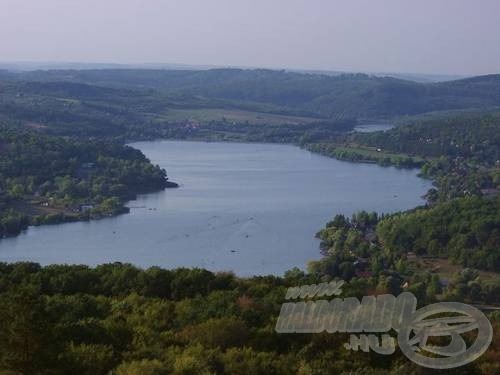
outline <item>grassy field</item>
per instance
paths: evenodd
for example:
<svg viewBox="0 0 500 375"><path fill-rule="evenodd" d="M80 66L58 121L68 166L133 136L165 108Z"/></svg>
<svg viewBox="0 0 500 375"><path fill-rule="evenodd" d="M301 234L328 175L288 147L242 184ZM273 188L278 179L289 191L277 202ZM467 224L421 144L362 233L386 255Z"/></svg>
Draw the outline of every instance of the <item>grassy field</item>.
<svg viewBox="0 0 500 375"><path fill-rule="evenodd" d="M18 201L12 202L8 208L11 208L25 215L32 217L43 215L50 215L63 214L67 216L76 217L77 215L75 212L60 206L48 205L43 204L48 201L40 198L27 197L25 201Z"/></svg>
<svg viewBox="0 0 500 375"><path fill-rule="evenodd" d="M317 119L313 118L283 115L249 111L230 109L172 109L162 114L162 119L169 121L185 121L187 120L197 122L222 121L224 120L230 123L242 123L247 122L251 124L268 124L273 125L292 124L302 124L317 121Z"/></svg>
<svg viewBox="0 0 500 375"><path fill-rule="evenodd" d="M347 145L342 145L335 148L340 151L353 152L368 158L379 158L383 157L394 158L401 158L410 157L417 162L422 162L425 160L418 156L414 156L402 153L393 153L382 150L378 151L375 147L370 147L354 144L349 144Z"/></svg>

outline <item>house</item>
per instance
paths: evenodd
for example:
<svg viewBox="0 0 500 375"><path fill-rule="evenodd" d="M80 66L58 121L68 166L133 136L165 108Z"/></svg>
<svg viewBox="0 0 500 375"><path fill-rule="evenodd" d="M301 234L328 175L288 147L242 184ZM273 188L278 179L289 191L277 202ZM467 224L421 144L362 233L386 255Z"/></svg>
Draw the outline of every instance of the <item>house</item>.
<svg viewBox="0 0 500 375"><path fill-rule="evenodd" d="M416 258L417 258L415 253L413 252L408 252L407 255L407 259L410 260L416 260Z"/></svg>
<svg viewBox="0 0 500 375"><path fill-rule="evenodd" d="M93 209L95 206L92 204L83 204L79 206L79 211L82 212L86 212Z"/></svg>

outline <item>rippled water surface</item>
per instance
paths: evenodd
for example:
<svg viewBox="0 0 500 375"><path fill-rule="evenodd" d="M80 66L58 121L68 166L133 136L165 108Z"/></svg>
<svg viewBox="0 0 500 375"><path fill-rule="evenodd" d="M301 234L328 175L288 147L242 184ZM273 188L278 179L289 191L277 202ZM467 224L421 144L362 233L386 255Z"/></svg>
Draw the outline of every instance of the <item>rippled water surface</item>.
<svg viewBox="0 0 500 375"><path fill-rule="evenodd" d="M166 169L170 178L181 184L180 188L141 196L135 201L130 202L131 214L95 221L31 228L20 236L0 241L0 261L35 261L43 264L58 263L80 263L92 265L114 261L129 262L143 267L158 265L168 268L181 267L202 267L212 270L232 270L240 275L261 274L280 274L293 267L305 267L308 260L319 258L318 242L313 236L331 218L338 213L350 214L361 209L387 212L410 208L422 203L422 196L430 186L430 182L417 177L417 171L401 170L374 165L343 162L310 153L293 146L283 145L160 141L135 143L134 147L141 149L151 160Z"/></svg>

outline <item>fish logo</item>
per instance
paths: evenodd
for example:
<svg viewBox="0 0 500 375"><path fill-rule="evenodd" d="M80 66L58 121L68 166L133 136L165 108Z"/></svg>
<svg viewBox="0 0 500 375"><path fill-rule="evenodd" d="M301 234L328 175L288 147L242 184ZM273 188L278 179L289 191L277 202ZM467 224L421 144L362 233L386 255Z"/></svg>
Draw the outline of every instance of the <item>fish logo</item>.
<svg viewBox="0 0 500 375"><path fill-rule="evenodd" d="M443 302L427 306L416 311L405 320L398 333L398 341L401 351L412 361L424 367L439 369L448 369L462 366L480 357L488 348L492 340L493 330L490 322L484 314L475 307L465 304L453 302ZM461 334L477 331L475 341L468 347ZM429 343L432 338L439 338L434 340L444 345L437 345ZM437 318L429 318L436 314Z"/></svg>
<svg viewBox="0 0 500 375"><path fill-rule="evenodd" d="M436 369L448 369L462 366L475 360L487 350L493 338L493 331L491 323L483 313L473 306L456 302L439 302L417 310L417 299L411 292L400 293L397 297L389 294L363 297L360 301L357 297L312 300L311 297L336 296L341 294L342 281L333 281L329 283L315 284L289 288L285 297L287 300L300 298L308 300L297 302L287 302L283 304L275 328L277 333L294 333L347 332L351 333L349 342L343 345L348 350L369 352L371 350L379 354L389 355L395 352L396 340L390 334L391 330L397 332L397 341L403 354L418 365ZM382 334L379 338L375 333Z"/></svg>

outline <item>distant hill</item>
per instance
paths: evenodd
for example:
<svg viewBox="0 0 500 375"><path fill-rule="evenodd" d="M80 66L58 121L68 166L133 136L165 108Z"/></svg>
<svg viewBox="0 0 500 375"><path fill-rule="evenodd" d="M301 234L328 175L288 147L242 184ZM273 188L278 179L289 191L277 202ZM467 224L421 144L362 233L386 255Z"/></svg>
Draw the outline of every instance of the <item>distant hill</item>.
<svg viewBox="0 0 500 375"><path fill-rule="evenodd" d="M249 109L252 105L261 110L263 106L270 106L269 111L285 112L329 118L336 117L377 118L410 115L434 111L486 108L500 106L500 75L491 75L437 83L421 83L389 77L379 77L362 74L346 74L335 76L320 74L308 74L269 70L218 69L206 70L156 70L134 69L91 69L87 70L55 70L0 74L0 78L27 81L53 82L62 81L124 89L139 90L154 90L168 95L197 97L212 100L221 100Z"/></svg>
<svg viewBox="0 0 500 375"><path fill-rule="evenodd" d="M127 69L131 70L135 69L160 70L158 69L177 70L189 70L194 71L216 69L225 69L229 68L244 69L258 69L258 67L246 66L235 66L213 65L170 63L137 63L133 64L117 63L100 63L96 62L92 63L74 62L44 62L40 61L30 62L23 61L15 62L0 62L0 70L7 70L15 72L21 72L41 70L69 70L73 69L78 70L115 69ZM467 76L444 74L389 72L349 71L288 68L283 67L282 69L288 72L293 72L307 74L320 74L334 76L355 73L363 73L380 77L390 77L418 82L441 82L465 78Z"/></svg>

